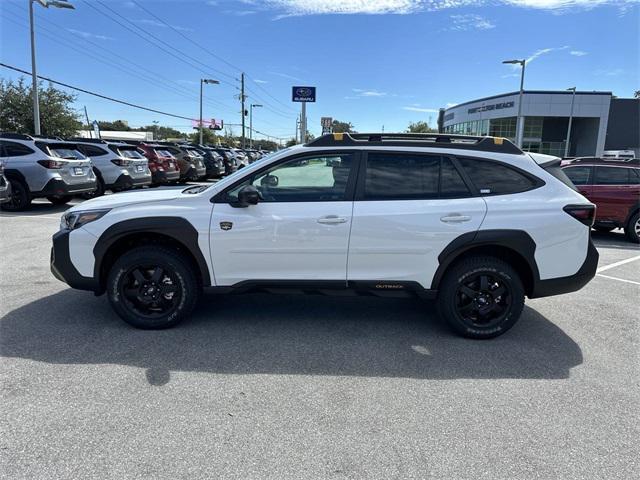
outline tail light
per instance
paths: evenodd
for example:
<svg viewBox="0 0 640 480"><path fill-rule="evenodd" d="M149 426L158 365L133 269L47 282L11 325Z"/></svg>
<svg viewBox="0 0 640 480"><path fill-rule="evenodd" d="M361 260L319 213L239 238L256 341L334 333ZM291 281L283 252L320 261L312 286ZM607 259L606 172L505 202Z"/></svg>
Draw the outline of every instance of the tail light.
<svg viewBox="0 0 640 480"><path fill-rule="evenodd" d="M132 165L133 164L132 161L118 158L119 159L112 159L111 162L116 165L122 167L128 167Z"/></svg>
<svg viewBox="0 0 640 480"><path fill-rule="evenodd" d="M38 160L37 163L48 169L61 169L68 165L68 162L64 161L56 160Z"/></svg>
<svg viewBox="0 0 640 480"><path fill-rule="evenodd" d="M563 208L565 212L588 227L592 227L594 223L595 219L596 209L595 205L568 205Z"/></svg>

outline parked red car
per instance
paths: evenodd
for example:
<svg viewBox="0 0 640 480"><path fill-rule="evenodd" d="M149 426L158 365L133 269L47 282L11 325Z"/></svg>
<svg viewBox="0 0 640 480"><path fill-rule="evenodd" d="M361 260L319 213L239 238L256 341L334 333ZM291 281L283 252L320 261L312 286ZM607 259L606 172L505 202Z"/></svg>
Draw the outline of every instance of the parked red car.
<svg viewBox="0 0 640 480"><path fill-rule="evenodd" d="M599 231L610 231L616 228L624 228L627 236L633 242L640 243L640 160L636 159L624 161L620 159L578 158L563 167L563 170L582 194L597 206L594 228Z"/></svg>
<svg viewBox="0 0 640 480"><path fill-rule="evenodd" d="M180 170L176 158L161 145L141 143L136 146L140 151L148 160L149 168L152 174L152 184L164 184L173 182L177 182L180 178Z"/></svg>

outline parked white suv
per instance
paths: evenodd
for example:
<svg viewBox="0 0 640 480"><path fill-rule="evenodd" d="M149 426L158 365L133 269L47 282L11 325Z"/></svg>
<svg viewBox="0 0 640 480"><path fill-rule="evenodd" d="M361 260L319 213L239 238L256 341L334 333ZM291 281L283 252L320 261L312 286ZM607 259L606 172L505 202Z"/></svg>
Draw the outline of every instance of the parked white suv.
<svg viewBox="0 0 640 480"><path fill-rule="evenodd" d="M59 205L67 203L74 195L94 191L96 187L96 179L90 160L78 151L75 143L67 142L54 138L38 137L14 133L0 133L0 158L4 163L5 175L10 183L12 192L10 201L1 205L2 209L14 211L28 208L33 198L45 197L54 204Z"/></svg>
<svg viewBox="0 0 640 480"><path fill-rule="evenodd" d="M599 257L589 237L596 207L575 191L559 167L560 159L526 154L503 138L440 135L378 134L334 134L277 153L247 167L213 185L113 195L91 200L64 213L60 231L54 235L51 263L53 274L73 287L107 294L112 306L125 321L139 328L170 328L189 315L204 288L216 292L299 290L306 292L388 296L416 295L428 299L437 299L440 313L457 333L477 339L498 336L513 326L522 312L525 296L532 298L577 291L594 276Z"/></svg>

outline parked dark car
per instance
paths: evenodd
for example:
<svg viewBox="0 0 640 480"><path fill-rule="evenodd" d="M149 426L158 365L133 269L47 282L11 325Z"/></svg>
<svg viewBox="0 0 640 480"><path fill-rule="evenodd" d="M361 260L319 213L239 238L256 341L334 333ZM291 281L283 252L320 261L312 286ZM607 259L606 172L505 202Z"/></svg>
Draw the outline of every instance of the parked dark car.
<svg viewBox="0 0 640 480"><path fill-rule="evenodd" d="M232 149L221 147L214 147L214 150L222 156L225 168L225 175L229 175L237 171L238 167L236 161L235 156L231 150Z"/></svg>
<svg viewBox="0 0 640 480"><path fill-rule="evenodd" d="M610 231L616 228L624 228L628 239L636 243L640 243L640 159L629 160L593 158L577 158L564 166L563 170L582 194L597 206L594 228L599 231Z"/></svg>
<svg viewBox="0 0 640 480"><path fill-rule="evenodd" d="M161 145L176 158L180 171L180 181L194 181L206 176L206 169L203 158L194 147L189 146L172 142L157 142Z"/></svg>
<svg viewBox="0 0 640 480"><path fill-rule="evenodd" d="M225 166L223 157L213 148L200 145L196 147L203 157L204 162L206 169L206 178L219 178L225 175Z"/></svg>
<svg viewBox="0 0 640 480"><path fill-rule="evenodd" d="M139 151L148 159L148 163L152 176L152 184L155 185L177 182L180 178L180 170L176 158L162 145L150 143L150 144L142 143L138 145Z"/></svg>

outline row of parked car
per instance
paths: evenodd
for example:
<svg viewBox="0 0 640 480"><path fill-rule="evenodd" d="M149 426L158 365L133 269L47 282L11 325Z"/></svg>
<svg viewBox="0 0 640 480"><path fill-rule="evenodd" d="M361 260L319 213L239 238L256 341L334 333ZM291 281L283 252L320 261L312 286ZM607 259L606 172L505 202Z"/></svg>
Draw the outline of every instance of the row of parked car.
<svg viewBox="0 0 640 480"><path fill-rule="evenodd" d="M116 192L136 188L180 183L224 177L261 158L268 152L256 150L171 142L110 141L98 139L75 138L65 139L26 135L17 133L0 133L0 203L3 210L17 211L27 209L34 198L47 198L52 204L66 204L75 194L88 198L102 195L107 189Z"/></svg>

